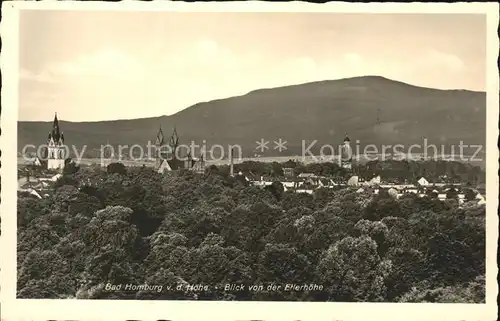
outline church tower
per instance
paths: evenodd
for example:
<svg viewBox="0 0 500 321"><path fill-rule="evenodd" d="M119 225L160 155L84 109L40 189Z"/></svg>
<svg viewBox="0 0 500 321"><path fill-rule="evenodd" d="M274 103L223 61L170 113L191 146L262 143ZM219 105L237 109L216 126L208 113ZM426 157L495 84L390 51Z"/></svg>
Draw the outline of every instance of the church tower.
<svg viewBox="0 0 500 321"><path fill-rule="evenodd" d="M164 135L161 127L160 125L159 131L158 131L155 143L156 151L155 155L156 161L156 168L158 169L162 164L163 158L164 160L163 154L164 140Z"/></svg>
<svg viewBox="0 0 500 321"><path fill-rule="evenodd" d="M57 169L62 170L65 164L65 160L68 155L65 155L66 151L64 145L64 134L60 130L57 113L55 115L51 132L49 132L47 144L47 169Z"/></svg>
<svg viewBox="0 0 500 321"><path fill-rule="evenodd" d="M169 149L171 153L170 158L171 167L174 171L183 167L184 163L182 160L177 158L181 158L184 156L179 155L177 150L179 146L179 137L176 130L176 127L174 127L172 135L171 135L169 144L170 148Z"/></svg>
<svg viewBox="0 0 500 321"><path fill-rule="evenodd" d="M176 128L174 127L172 135L170 138L170 146L173 154L173 158L175 159L176 151L179 144L179 137L177 133Z"/></svg>
<svg viewBox="0 0 500 321"><path fill-rule="evenodd" d="M345 138L341 147L341 165L343 168L350 169L352 168L352 150L350 144L350 139L347 134L346 134Z"/></svg>

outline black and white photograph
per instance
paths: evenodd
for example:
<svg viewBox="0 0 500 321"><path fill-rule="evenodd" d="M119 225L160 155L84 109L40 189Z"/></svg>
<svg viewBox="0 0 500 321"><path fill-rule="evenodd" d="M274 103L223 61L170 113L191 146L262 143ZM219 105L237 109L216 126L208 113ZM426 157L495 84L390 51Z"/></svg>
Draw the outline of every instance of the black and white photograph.
<svg viewBox="0 0 500 321"><path fill-rule="evenodd" d="M2 137L7 130L17 142L2 140L2 176L17 167L15 206L5 209L6 188L2 189L2 221L15 240L14 277L15 299L66 299L77 300L381 303L439 303L495 304L495 297L487 299L487 283L496 288L496 236L491 239L488 230L499 230L495 216L498 203L498 150L496 146L498 111L498 78L495 84L496 105L490 105L488 68L497 58L488 54L488 14L475 12L366 12L307 10L262 10L197 10L195 4L187 10L119 10L92 8L91 4L77 8L18 10L17 54L14 104L9 112L15 119L2 119ZM8 143L17 155L8 164L3 150Z"/></svg>

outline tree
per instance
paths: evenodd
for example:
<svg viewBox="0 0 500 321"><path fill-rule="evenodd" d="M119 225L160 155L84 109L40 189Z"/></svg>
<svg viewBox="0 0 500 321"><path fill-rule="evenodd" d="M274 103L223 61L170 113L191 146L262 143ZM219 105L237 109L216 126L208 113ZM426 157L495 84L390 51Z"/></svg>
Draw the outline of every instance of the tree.
<svg viewBox="0 0 500 321"><path fill-rule="evenodd" d="M102 205L99 199L93 196L89 196L89 195L85 193L79 192L76 197L69 201L69 206L68 210L69 214L73 216L76 215L81 214L87 217L93 216L96 211L102 209Z"/></svg>
<svg viewBox="0 0 500 321"><path fill-rule="evenodd" d="M437 280L437 279L444 284L451 285L461 281L469 281L478 274L475 268L475 264L470 264L474 261L473 256L469 246L464 242L451 239L446 235L438 233L436 235L429 239L427 246L426 261L427 261L426 272L432 279ZM442 263L446 261L446 265Z"/></svg>
<svg viewBox="0 0 500 321"><path fill-rule="evenodd" d="M388 249L388 245L386 241L388 233L389 233L388 228L385 224L379 221L374 222L366 220L361 220L354 226L355 231L356 231L358 236L368 236L377 243L377 251L380 257L384 257Z"/></svg>
<svg viewBox="0 0 500 321"><path fill-rule="evenodd" d="M476 194L471 188L465 190L464 197L467 202L474 201L476 198Z"/></svg>
<svg viewBox="0 0 500 321"><path fill-rule="evenodd" d="M397 217L401 216L401 210L400 203L396 200L392 198L375 198L365 209L364 217L369 220L376 221L380 220L388 216L393 217Z"/></svg>
<svg viewBox="0 0 500 321"><path fill-rule="evenodd" d="M76 164L70 159L66 159L65 161L65 165L63 169L63 175L72 175L78 172L80 168L80 166Z"/></svg>
<svg viewBox="0 0 500 321"><path fill-rule="evenodd" d="M228 245L234 246L240 249L254 253L258 253L263 247L263 237L268 234L273 227L280 218L283 213L278 207L272 206L265 203L256 203L251 206L239 206L230 213L224 220L222 224L221 234L225 239Z"/></svg>
<svg viewBox="0 0 500 321"><path fill-rule="evenodd" d="M111 164L107 165L107 173L110 174L117 173L115 174L125 175L127 172L127 170L124 164L122 163L109 163Z"/></svg>
<svg viewBox="0 0 500 321"><path fill-rule="evenodd" d="M435 302L484 302L484 284L486 245L486 206L473 201L459 204L457 198L443 202L436 198L406 194L397 199L372 195L369 191L359 193L356 188L319 188L311 195L286 191L278 181L265 188L239 182L228 174L228 167L215 167L222 172L200 174L189 171L176 171L161 175L146 167L131 167L119 173L95 167L81 167L76 173L64 175L49 197L39 199L19 195L17 211L18 233L17 239L18 297L25 298L241 300ZM386 162L371 162L356 166L362 176L375 173L402 178L412 170L417 178L424 170L429 177L447 172L456 176L471 167L459 165ZM342 176L343 170L332 164L296 164L295 170ZM325 286L322 291L267 291L267 284L315 284ZM242 169L271 176L274 164L255 162L241 163ZM164 285L140 290L110 289L108 284ZM247 285L246 290L225 289L226 284ZM265 291L250 291L248 285L262 285ZM207 289L193 289L194 284L207 285ZM466 198L472 199L472 191L465 190Z"/></svg>
<svg viewBox="0 0 500 321"><path fill-rule="evenodd" d="M369 301L384 301L386 294L386 290L384 282L391 270L391 265L390 261L382 261L377 252L377 244L369 236L363 236L359 238L347 237L331 246L324 254L320 260L317 269L317 277L324 284L328 286L328 295L327 299L330 301L360 301L364 302ZM356 256L351 254L356 252Z"/></svg>
<svg viewBox="0 0 500 321"><path fill-rule="evenodd" d="M41 251L31 251L26 257L19 270L18 283L18 297L23 298L39 298L52 299L68 297L75 294L77 285L69 276L67 262L56 252L51 250Z"/></svg>
<svg viewBox="0 0 500 321"><path fill-rule="evenodd" d="M458 199L458 191L454 188L453 187L449 189L448 190L446 193L446 198L449 199L454 199L452 200Z"/></svg>
<svg viewBox="0 0 500 321"><path fill-rule="evenodd" d="M460 285L441 287L432 289L426 288L420 289L416 287L412 289L401 297L400 302L407 302L430 303L436 302L443 303L485 303L485 279L483 274L466 285Z"/></svg>
<svg viewBox="0 0 500 321"><path fill-rule="evenodd" d="M322 252L328 249L332 245L346 237L351 236L353 225L350 221L341 216L323 212L314 212L315 224L314 229L310 235L304 236L305 240L302 250L308 257L312 264L317 264L321 257Z"/></svg>
<svg viewBox="0 0 500 321"><path fill-rule="evenodd" d="M272 176L277 177L281 177L284 175L283 171L282 166L281 164L277 162L273 162L272 164L271 162L271 168Z"/></svg>
<svg viewBox="0 0 500 321"><path fill-rule="evenodd" d="M282 183L278 181L276 181L271 184L271 185L266 186L266 189L270 191L272 195L276 198L277 201L280 201L284 192L284 187Z"/></svg>
<svg viewBox="0 0 500 321"><path fill-rule="evenodd" d="M213 165L209 166L206 170L208 174L219 174L219 170L217 166L216 165Z"/></svg>
<svg viewBox="0 0 500 321"><path fill-rule="evenodd" d="M395 248L388 254L388 258L392 263L392 268L391 272L385 281L388 290L387 293L387 299L391 301L397 300L400 297L409 291L420 282L428 278L424 271L425 261L425 257L423 253L413 249Z"/></svg>
<svg viewBox="0 0 500 321"><path fill-rule="evenodd" d="M58 190L57 189L63 186L73 186L77 187L79 185L78 181L73 178L72 176L68 175L64 175L57 179L57 180L54 185L54 189Z"/></svg>
<svg viewBox="0 0 500 321"><path fill-rule="evenodd" d="M256 264L257 274L259 275L256 284L278 284L283 285L288 283L297 284L305 284L312 279L312 267L306 256L298 252L296 248L281 244L267 244L264 249L259 255ZM284 291L278 292L273 291L268 293L260 293L256 298L279 299L298 299L306 294L300 293Z"/></svg>
<svg viewBox="0 0 500 321"><path fill-rule="evenodd" d="M122 284L140 284L143 282L140 269L138 264L130 263L129 255L125 249L116 247L112 245L107 245L100 248L96 254L89 256L85 265L85 269L82 275L83 284L78 295L82 298L97 299L104 299L133 298L136 294L130 291L126 291L123 286L119 289L109 291L104 288L106 284L118 285Z"/></svg>
<svg viewBox="0 0 500 321"><path fill-rule="evenodd" d="M22 229L28 226L31 221L37 217L46 215L50 212L51 206L53 206L51 199L45 198L41 199L41 200L28 197L18 197L17 208L17 221L18 227Z"/></svg>
<svg viewBox="0 0 500 321"><path fill-rule="evenodd" d="M74 186L70 185L64 185L58 188L53 196L53 200L55 208L59 211L67 211L71 202L73 202L77 197L79 193L78 189Z"/></svg>

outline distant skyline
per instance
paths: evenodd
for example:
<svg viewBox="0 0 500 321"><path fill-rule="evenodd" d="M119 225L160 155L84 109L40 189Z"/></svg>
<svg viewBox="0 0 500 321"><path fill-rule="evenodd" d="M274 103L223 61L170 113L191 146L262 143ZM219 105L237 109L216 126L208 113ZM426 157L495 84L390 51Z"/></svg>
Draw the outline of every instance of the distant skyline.
<svg viewBox="0 0 500 321"><path fill-rule="evenodd" d="M326 80L368 75L377 75L418 86L445 89L486 90L486 16L477 14L352 14L330 13L215 13L76 11L31 11L22 11L20 18L20 61L19 120L51 121L56 111L60 120L77 121L92 121L151 117L170 115L200 102L246 94L252 90Z"/></svg>

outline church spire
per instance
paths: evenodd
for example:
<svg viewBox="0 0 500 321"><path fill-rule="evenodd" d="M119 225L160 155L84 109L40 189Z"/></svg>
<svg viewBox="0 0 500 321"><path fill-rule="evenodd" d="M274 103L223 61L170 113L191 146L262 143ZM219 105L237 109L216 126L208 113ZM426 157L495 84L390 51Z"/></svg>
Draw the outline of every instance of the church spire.
<svg viewBox="0 0 500 321"><path fill-rule="evenodd" d="M52 139L56 142L58 142L61 137L61 135L57 113L55 113L51 134Z"/></svg>
<svg viewBox="0 0 500 321"><path fill-rule="evenodd" d="M173 133L170 140L171 146L171 147L175 149L178 145L179 141L179 137L176 130L176 129L175 125L174 128Z"/></svg>
<svg viewBox="0 0 500 321"><path fill-rule="evenodd" d="M156 141L156 145L159 146L160 146L164 145L164 136L161 125L160 124L159 129L157 135Z"/></svg>

